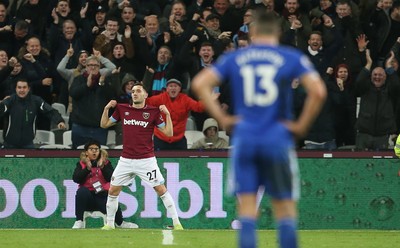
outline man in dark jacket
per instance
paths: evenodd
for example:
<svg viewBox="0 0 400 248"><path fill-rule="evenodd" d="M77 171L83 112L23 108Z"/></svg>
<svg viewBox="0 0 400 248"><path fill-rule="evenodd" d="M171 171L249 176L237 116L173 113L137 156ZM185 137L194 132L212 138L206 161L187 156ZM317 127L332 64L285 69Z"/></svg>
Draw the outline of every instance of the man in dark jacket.
<svg viewBox="0 0 400 248"><path fill-rule="evenodd" d="M376 67L371 72L372 60L368 49L366 55L367 63L360 73L355 83L356 94L361 97L360 109L356 126L357 131L356 140L356 149L371 150L388 149L389 136L396 133L396 123L393 102L398 96L400 88L399 80L393 68L392 63L394 59L394 55L393 51L386 63L386 70L381 67Z"/></svg>
<svg viewBox="0 0 400 248"><path fill-rule="evenodd" d="M70 95L72 98L72 111L71 115L72 125L72 147L76 148L81 145L92 139L98 140L102 145L106 145L108 130L100 128L100 122L104 106L111 100L115 98L114 90L111 85L104 81L104 77L99 73L100 61L96 56L92 56L86 59L86 70L83 74L76 77L72 83L70 89Z"/></svg>
<svg viewBox="0 0 400 248"><path fill-rule="evenodd" d="M58 123L58 128L65 129L65 124L63 119L57 110L54 109L41 98L37 96L30 94L30 87L27 80L21 79L16 83L16 93L11 95L10 97L0 102L0 115L9 114L8 120L8 124L4 133L6 133L4 140L4 148L20 148L25 149L30 148L34 148L33 140L35 136L35 123L38 112L42 113L55 123Z"/></svg>

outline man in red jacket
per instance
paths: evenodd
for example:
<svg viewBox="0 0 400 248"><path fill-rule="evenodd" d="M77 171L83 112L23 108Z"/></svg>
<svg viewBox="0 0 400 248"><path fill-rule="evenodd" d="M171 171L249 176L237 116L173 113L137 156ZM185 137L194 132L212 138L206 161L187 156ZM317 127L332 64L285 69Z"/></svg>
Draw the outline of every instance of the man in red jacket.
<svg viewBox="0 0 400 248"><path fill-rule="evenodd" d="M146 103L149 105L156 106L165 105L170 111L171 117L173 124L173 136L169 137L165 136L162 132L156 129L154 139L154 150L183 150L187 149L187 141L185 136L186 124L190 111L201 112L205 111L202 103L193 99L181 92L182 84L178 79L169 79L166 84L166 91L154 96L152 96L146 99Z"/></svg>

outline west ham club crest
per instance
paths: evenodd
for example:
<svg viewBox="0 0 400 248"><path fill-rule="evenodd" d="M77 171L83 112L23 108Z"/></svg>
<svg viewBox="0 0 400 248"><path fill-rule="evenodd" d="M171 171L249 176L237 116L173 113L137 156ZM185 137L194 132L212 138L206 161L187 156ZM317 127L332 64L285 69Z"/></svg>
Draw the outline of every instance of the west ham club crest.
<svg viewBox="0 0 400 248"><path fill-rule="evenodd" d="M142 115L144 119L148 119L150 117L150 113L145 112L144 111Z"/></svg>

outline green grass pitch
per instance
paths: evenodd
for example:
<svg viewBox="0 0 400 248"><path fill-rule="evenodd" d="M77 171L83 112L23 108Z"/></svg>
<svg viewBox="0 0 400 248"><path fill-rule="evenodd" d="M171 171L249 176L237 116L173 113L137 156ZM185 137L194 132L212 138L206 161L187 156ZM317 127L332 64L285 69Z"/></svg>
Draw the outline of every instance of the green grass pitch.
<svg viewBox="0 0 400 248"><path fill-rule="evenodd" d="M236 231L232 230L189 230L177 231L154 229L138 229L132 230L122 229L118 229L110 231L105 231L97 229L83 229L79 230L65 229L0 229L0 247L21 248L25 247L30 248L85 248L116 247L120 248L129 247L151 248L160 247L188 247L205 248L209 247L222 248L226 247L229 248L236 247ZM300 243L300 247L306 248L387 248L400 247L400 231L349 230L315 230L311 231L299 231ZM269 230L258 230L258 247L277 248L276 239L276 232Z"/></svg>

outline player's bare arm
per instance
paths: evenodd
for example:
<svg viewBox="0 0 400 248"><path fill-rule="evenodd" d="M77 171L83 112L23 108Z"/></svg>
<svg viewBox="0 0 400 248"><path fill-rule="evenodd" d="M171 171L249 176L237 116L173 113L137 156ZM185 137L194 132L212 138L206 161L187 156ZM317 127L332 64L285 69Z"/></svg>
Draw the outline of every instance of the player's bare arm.
<svg viewBox="0 0 400 248"><path fill-rule="evenodd" d="M209 113L212 117L216 119L223 129L228 130L237 122L237 118L228 114L221 106L217 99L215 94L213 92L213 88L220 85L218 76L210 69L204 69L195 76L192 83L192 88L199 98L204 104Z"/></svg>
<svg viewBox="0 0 400 248"><path fill-rule="evenodd" d="M318 115L325 101L327 93L325 85L323 81L317 73L308 73L301 78L300 81L307 92L307 96L304 104L303 109L299 117L296 121L286 123L289 129L292 133L298 137L304 137L307 133L313 122Z"/></svg>
<svg viewBox="0 0 400 248"><path fill-rule="evenodd" d="M117 106L117 102L115 100L111 100L104 108L101 119L100 123L100 127L105 129L110 127L116 124L109 119L109 109L111 108L115 108Z"/></svg>
<svg viewBox="0 0 400 248"><path fill-rule="evenodd" d="M160 105L159 108L162 113L165 114L166 121L166 125L163 127L159 128L162 133L169 137L173 136L173 126L172 121L169 110L167 108L165 105Z"/></svg>

